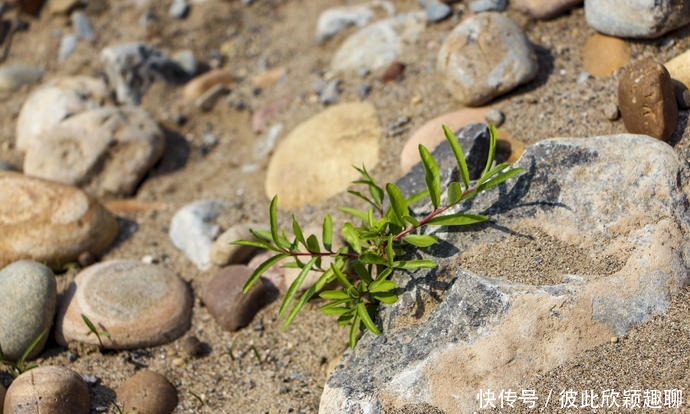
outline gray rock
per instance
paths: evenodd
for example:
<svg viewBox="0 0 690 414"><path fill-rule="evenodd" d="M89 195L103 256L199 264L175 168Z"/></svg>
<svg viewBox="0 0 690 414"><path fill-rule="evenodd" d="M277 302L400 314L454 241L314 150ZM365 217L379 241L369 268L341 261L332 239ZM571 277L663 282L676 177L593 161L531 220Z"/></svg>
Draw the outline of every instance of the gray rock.
<svg viewBox="0 0 690 414"><path fill-rule="evenodd" d="M95 40L95 34L92 26L87 16L83 12L79 11L76 11L71 14L72 25L78 38L88 41L92 41Z"/></svg>
<svg viewBox="0 0 690 414"><path fill-rule="evenodd" d="M176 52L172 57L174 61L191 77L197 73L198 69L198 63L196 59L192 50L186 49Z"/></svg>
<svg viewBox="0 0 690 414"><path fill-rule="evenodd" d="M424 9L426 16L427 20L431 22L438 22L444 20L452 14L452 8L448 5L439 0L418 0L418 2Z"/></svg>
<svg viewBox="0 0 690 414"><path fill-rule="evenodd" d="M52 271L44 265L33 261L17 261L0 270L0 306L3 310L0 314L0 346L6 358L14 361L18 360L36 338L43 334L42 339L30 354L30 358L37 356L42 350L49 335L49 331L55 314L56 304L56 281Z"/></svg>
<svg viewBox="0 0 690 414"><path fill-rule="evenodd" d="M169 235L174 245L179 249L201 270L208 270L211 266L210 254L213 241L220 233L220 227L212 223L227 206L225 202L218 200L202 200L188 204L176 212L171 221Z"/></svg>
<svg viewBox="0 0 690 414"><path fill-rule="evenodd" d="M115 91L118 102L123 104L138 105L143 95L155 79L160 79L173 83L185 83L189 77L185 71L174 61L158 50L148 44L140 43L127 43L108 47L101 51L100 58L111 86Z"/></svg>
<svg viewBox="0 0 690 414"><path fill-rule="evenodd" d="M690 2L683 0L644 0L625 2L614 0L585 0L585 15L588 25L599 32L612 36L635 38L656 38L668 32L684 26L690 23Z"/></svg>
<svg viewBox="0 0 690 414"><path fill-rule="evenodd" d="M24 173L80 187L95 195L102 196L124 196L132 194L144 176L163 154L165 138L157 124L144 110L133 107L122 106L95 109L73 116L62 122L49 131L44 131L39 138L35 138L27 149L24 161Z"/></svg>
<svg viewBox="0 0 690 414"><path fill-rule="evenodd" d="M394 275L400 289L398 303L381 308L378 319L383 335L364 334L355 350L347 351L327 380L320 404L320 412L385 412L393 406L425 404L447 413L465 413L477 410L476 394L479 388L512 389L530 375L550 369L629 330L668 308L672 296L688 283L689 246L685 243L690 227L688 216L688 168L669 145L647 136L624 134L600 137L545 140L528 148L517 164L526 172L472 201L472 211L491 214L491 221L468 232L439 227L430 231L444 241L421 255L438 261L437 269ZM538 261L555 260L553 278L536 279ZM549 241L545 245L561 249L557 256L546 255L528 247L544 236ZM522 268L530 279L519 283L516 273ZM476 260L479 264L471 268L466 260ZM597 268L609 260L616 265Z"/></svg>
<svg viewBox="0 0 690 414"><path fill-rule="evenodd" d="M488 123L492 124L497 127L501 126L504 123L505 119L505 114L501 111L498 109L493 109L489 110L486 115L485 118Z"/></svg>
<svg viewBox="0 0 690 414"><path fill-rule="evenodd" d="M339 99L341 79L333 79L326 84L319 92L320 102L325 105L329 105L337 103Z"/></svg>
<svg viewBox="0 0 690 414"><path fill-rule="evenodd" d="M58 61L61 62L65 61L76 49L78 41L78 35L73 33L69 33L64 35L61 39L59 48L58 53Z"/></svg>
<svg viewBox="0 0 690 414"><path fill-rule="evenodd" d="M527 37L519 26L510 18L495 12L486 12L467 18L450 33L440 49L437 60L437 69L442 80L452 95L464 105L479 106L533 79L537 74L538 66L536 56Z"/></svg>
<svg viewBox="0 0 690 414"><path fill-rule="evenodd" d="M0 69L0 92L11 92L26 84L30 84L39 80L43 75L44 71L37 67L22 65L3 65Z"/></svg>
<svg viewBox="0 0 690 414"><path fill-rule="evenodd" d="M383 8L391 15L394 11L394 7L389 1L380 1L376 2L347 6L329 8L321 13L317 22L317 26L315 36L317 42L322 43L328 40L346 28L352 26L363 27L372 20L375 16L374 6L379 6Z"/></svg>
<svg viewBox="0 0 690 414"><path fill-rule="evenodd" d="M426 18L424 12L418 12L398 15L375 23L361 29L346 39L335 54L331 62L331 70L338 72L371 72L385 67L396 59L404 50L404 44L412 44L417 37L424 31Z"/></svg>
<svg viewBox="0 0 690 414"><path fill-rule="evenodd" d="M181 19L186 18L189 12L190 7L186 0L173 0L170 6L169 11L170 16L177 19Z"/></svg>
<svg viewBox="0 0 690 414"><path fill-rule="evenodd" d="M492 11L500 12L505 10L507 6L508 0L474 0L469 5L469 9L474 13L479 13L483 12Z"/></svg>
<svg viewBox="0 0 690 414"><path fill-rule="evenodd" d="M12 165L5 161L1 160L0 161L0 171L13 171L14 169L12 166Z"/></svg>

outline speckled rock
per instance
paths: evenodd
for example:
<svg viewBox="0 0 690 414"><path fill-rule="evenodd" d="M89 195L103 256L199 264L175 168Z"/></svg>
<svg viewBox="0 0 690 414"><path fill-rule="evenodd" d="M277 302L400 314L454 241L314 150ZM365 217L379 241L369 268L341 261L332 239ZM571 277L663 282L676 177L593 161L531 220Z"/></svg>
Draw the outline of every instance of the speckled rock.
<svg viewBox="0 0 690 414"><path fill-rule="evenodd" d="M220 227L214 224L215 220L227 206L223 200L199 200L186 205L176 212L171 221L169 236L174 245L179 249L201 270L208 270L211 266L211 252L213 241L220 233Z"/></svg>
<svg viewBox="0 0 690 414"><path fill-rule="evenodd" d="M536 76L538 68L536 57L529 41L520 27L513 21L504 15L494 12L486 12L467 18L450 33L442 45L437 58L437 69L441 79L453 96L463 105L474 106L481 105L531 80Z"/></svg>
<svg viewBox="0 0 690 414"><path fill-rule="evenodd" d="M519 10L529 14L538 19L549 19L560 15L577 6L583 2L583 0L512 0L511 4L515 6Z"/></svg>
<svg viewBox="0 0 690 414"><path fill-rule="evenodd" d="M43 334L42 339L28 357L33 358L41 352L48 337L56 307L56 281L52 271L44 265L36 262L28 261L17 261L0 270L0 302L0 327L0 342L5 358L17 361L30 346L36 338Z"/></svg>
<svg viewBox="0 0 690 414"><path fill-rule="evenodd" d="M228 264L239 264L248 259L257 249L250 246L238 246L231 243L238 240L253 240L253 236L250 232L250 229L257 230L269 229L269 225L265 224L249 223L241 223L232 226L226 230L213 242L210 252L210 259L212 263L218 266L224 266Z"/></svg>
<svg viewBox="0 0 690 414"><path fill-rule="evenodd" d="M277 289L265 278L260 279L247 294L242 294L242 288L252 273L252 269L243 265L231 265L222 269L202 287L201 298L209 312L223 329L229 331L235 331L249 324L260 309L277 297Z"/></svg>
<svg viewBox="0 0 690 414"><path fill-rule="evenodd" d="M33 138L27 149L24 161L24 173L80 187L90 193L99 196L124 196L131 195L150 168L159 160L163 153L165 144L165 137L155 121L141 108L123 106L95 109L70 117L49 130L42 131L38 136Z"/></svg>
<svg viewBox="0 0 690 414"><path fill-rule="evenodd" d="M80 254L89 252L97 256L103 253L118 234L118 225L114 217L97 202L77 188L36 178L28 177L18 173L0 171L0 235L0 267L21 259L30 259L56 266L76 261Z"/></svg>
<svg viewBox="0 0 690 414"><path fill-rule="evenodd" d="M90 400L88 387L80 375L70 369L56 366L40 366L23 373L14 380L8 389L5 398L3 413L8 414L30 413L53 414L88 414L90 409Z"/></svg>
<svg viewBox="0 0 690 414"><path fill-rule="evenodd" d="M62 121L87 110L98 108L104 105L108 98L109 92L105 82L99 79L83 76L77 76L52 80L30 94L24 103L17 119L16 134L16 147L25 152L32 142L41 138L43 133L49 132Z"/></svg>
<svg viewBox="0 0 690 414"><path fill-rule="evenodd" d="M338 72L371 72L385 67L397 58L403 53L405 45L410 44L421 34L425 27L426 18L424 12L414 12L416 13L401 14L372 24L361 29L346 39L335 54L331 62L331 70Z"/></svg>
<svg viewBox="0 0 690 414"><path fill-rule="evenodd" d="M690 88L690 50L686 50L686 51L668 61L664 65L673 80L679 82L684 85L686 89Z"/></svg>
<svg viewBox="0 0 690 414"><path fill-rule="evenodd" d="M172 272L162 267L137 261L123 260L111 260L91 266L80 272L68 288L57 319L55 336L58 342L63 345L71 341L76 341L99 345L98 338L91 332L82 319L81 314L86 315L93 324L108 331L111 337L101 336L103 347L113 349L126 349L160 345L169 342L183 334L189 328L191 317L192 299L186 284Z"/></svg>
<svg viewBox="0 0 690 414"><path fill-rule="evenodd" d="M582 49L582 65L584 70L590 74L597 77L606 77L627 64L631 58L631 53L625 40L596 33L587 39Z"/></svg>
<svg viewBox="0 0 690 414"><path fill-rule="evenodd" d="M197 76L188 82L185 86L183 92L184 99L190 102L194 102L206 92L215 86L219 85L223 85L227 87L227 89L232 89L235 84L235 77L233 73L226 69L215 69Z"/></svg>
<svg viewBox="0 0 690 414"><path fill-rule="evenodd" d="M11 92L19 88L24 85L36 82L43 76L44 71L37 67L22 65L3 65L0 69L0 92L4 93L7 92Z"/></svg>
<svg viewBox="0 0 690 414"><path fill-rule="evenodd" d="M145 369L138 372L126 380L116 391L117 401L123 404L123 408L125 412L132 410L138 414L169 414L173 412L178 403L177 389L169 382L165 376L150 370Z"/></svg>
<svg viewBox="0 0 690 414"><path fill-rule="evenodd" d="M670 75L664 66L649 58L634 63L625 69L620 76L618 91L618 104L625 127L630 133L645 134L663 140L668 140L677 128L678 116L678 109L673 86Z"/></svg>
<svg viewBox="0 0 690 414"><path fill-rule="evenodd" d="M351 167L364 165L369 169L373 169L378 162L379 150L378 142L381 132L374 107L368 103L348 103L330 107L297 126L278 146L268 166L265 188L267 194L271 199L275 194L279 194L279 207L287 209L296 208L325 199L346 190L351 181L357 179L360 174Z"/></svg>
<svg viewBox="0 0 690 414"><path fill-rule="evenodd" d="M690 23L690 3L684 0L659 0L629 1L607 0L585 0L585 17L590 27L602 33L612 36L634 38L655 38Z"/></svg>

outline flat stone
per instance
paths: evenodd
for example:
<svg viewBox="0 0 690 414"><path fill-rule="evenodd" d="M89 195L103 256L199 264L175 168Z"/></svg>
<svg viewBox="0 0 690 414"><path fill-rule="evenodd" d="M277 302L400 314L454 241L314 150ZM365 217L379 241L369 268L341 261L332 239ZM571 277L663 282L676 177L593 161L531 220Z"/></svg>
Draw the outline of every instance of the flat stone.
<svg viewBox="0 0 690 414"><path fill-rule="evenodd" d="M88 414L90 410L90 401L89 390L85 382L79 374L67 368L52 366L39 366L20 375L12 382L5 395L4 408L4 413L26 413L59 414L67 413L80 414Z"/></svg>
<svg viewBox="0 0 690 414"><path fill-rule="evenodd" d="M44 71L37 67L15 64L13 65L5 65L0 67L0 92L11 92L19 88L24 85L34 83L40 79L43 75Z"/></svg>
<svg viewBox="0 0 690 414"><path fill-rule="evenodd" d="M41 179L28 177L18 173L0 171L0 215L0 232L3 236L0 240L0 266L5 266L17 260L30 259L56 267L76 261L80 254L87 252L99 256L107 249L118 233L118 225L113 215L82 191L73 187Z"/></svg>
<svg viewBox="0 0 690 414"><path fill-rule="evenodd" d="M27 149L23 167L26 174L81 187L90 193L99 196L121 197L133 194L142 179L163 154L165 142L165 137L155 121L143 109L129 106L97 108L75 115L63 121L50 130L43 130L39 135L32 138Z"/></svg>
<svg viewBox="0 0 690 414"><path fill-rule="evenodd" d="M664 66L648 58L634 63L625 69L620 75L618 89L618 106L625 126L628 132L648 135L665 141L669 140L677 128L678 116L678 108L670 75Z"/></svg>
<svg viewBox="0 0 690 414"><path fill-rule="evenodd" d="M213 223L227 206L223 200L199 200L186 205L176 212L171 221L169 236L174 245L179 249L201 270L208 270L211 266L211 251L213 240L219 236L221 228Z"/></svg>
<svg viewBox="0 0 690 414"><path fill-rule="evenodd" d="M127 412L131 410L137 413L146 414L169 414L174 411L178 403L178 397L176 388L168 381L166 377L156 372L146 369L137 372L116 389L117 400L123 404L123 410Z"/></svg>
<svg viewBox="0 0 690 414"><path fill-rule="evenodd" d="M360 174L351 167L364 165L370 170L378 164L379 150L378 141L382 132L377 120L375 108L370 103L347 103L333 106L301 123L285 138L279 144L268 166L265 188L267 194L270 198L279 193L279 207L286 209L298 208L328 198L345 190Z"/></svg>
<svg viewBox="0 0 690 414"><path fill-rule="evenodd" d="M637 38L656 38L666 33L686 25L690 22L690 3L683 0L666 0L622 2L615 0L585 0L585 16L589 26L601 33L616 37Z"/></svg>
<svg viewBox="0 0 690 414"><path fill-rule="evenodd" d="M452 8L440 0L418 0L418 2L424 9L426 17L429 22L438 22L444 20L452 14Z"/></svg>
<svg viewBox="0 0 690 414"><path fill-rule="evenodd" d="M41 137L43 133L52 131L56 125L65 120L84 111L102 107L109 97L109 92L105 83L101 79L84 76L77 76L56 79L47 83L31 93L22 106L17 120L16 135L16 147L23 151L27 150L31 142Z"/></svg>
<svg viewBox="0 0 690 414"><path fill-rule="evenodd" d="M322 43L333 37L348 27L353 26L363 27L371 21L376 15L375 7L379 7L391 14L395 11L393 4L387 1L378 1L374 2L348 6L333 7L325 10L319 15L315 35L316 42Z"/></svg>
<svg viewBox="0 0 690 414"><path fill-rule="evenodd" d="M664 63L664 65L673 80L681 83L686 89L690 89L690 50L688 50Z"/></svg>
<svg viewBox="0 0 690 414"><path fill-rule="evenodd" d="M596 77L606 77L627 64L631 58L631 53L625 40L595 33L586 41L582 49L582 61L583 69L590 74Z"/></svg>
<svg viewBox="0 0 690 414"><path fill-rule="evenodd" d="M370 72L383 68L400 57L406 44L413 44L415 39L424 31L426 18L423 11L398 15L379 21L363 28L346 39L335 54L331 62L331 69L335 72Z"/></svg>
<svg viewBox="0 0 690 414"><path fill-rule="evenodd" d="M380 309L377 321L383 332L379 337L365 332L355 349L347 351L328 378L320 402L320 412L388 412L397 406L423 406L451 414L477 411L477 390L521 389L531 377L554 368L616 337L622 337L632 328L667 310L674 295L688 285L689 248L684 242L690 230L687 199L690 171L671 146L647 136L625 134L601 137L548 139L528 148L517 163L526 172L507 181L500 190L483 193L472 201L472 211L491 213L491 223L462 231L440 227L432 233L445 242L420 255L438 262L436 269L393 275L400 290L398 302ZM546 240L541 249L538 240Z"/></svg>
<svg viewBox="0 0 690 414"><path fill-rule="evenodd" d="M23 354L31 345L36 338L43 334L42 339L30 354L28 358L34 358L41 352L48 337L56 307L56 281L52 271L44 265L36 262L28 261L17 261L0 270L0 289L3 293L0 297L0 308L4 309L0 314L0 346L6 359L14 361L20 359Z"/></svg>
<svg viewBox="0 0 690 414"><path fill-rule="evenodd" d="M487 12L469 17L462 22L448 35L439 52L437 59L437 70L442 81L453 96L463 105L478 106L490 101L496 97L532 80L537 74L538 66L535 54L528 39L520 27L512 20L504 15L494 12Z"/></svg>
<svg viewBox="0 0 690 414"><path fill-rule="evenodd" d="M227 331L235 331L248 325L260 309L277 298L278 289L263 277L245 294L241 293L243 286L252 274L252 269L244 265L231 265L222 269L202 287L201 298L209 312L223 329Z"/></svg>
<svg viewBox="0 0 690 414"><path fill-rule="evenodd" d="M503 11L507 8L508 2L507 0L473 0L469 5L469 9L474 13L480 13L490 11L495 11L499 12Z"/></svg>
<svg viewBox="0 0 690 414"><path fill-rule="evenodd" d="M269 228L268 224L246 223L240 223L230 227L221 234L213 243L210 250L210 259L212 263L218 266L224 266L228 264L239 264L249 259L252 254L256 251L256 248L249 246L238 246L231 243L238 240L253 240L253 236L249 230L264 230Z"/></svg>
<svg viewBox="0 0 690 414"><path fill-rule="evenodd" d="M535 18L543 20L550 19L561 15L579 5L582 4L583 0L514 0L510 3L513 5L519 10L528 14Z"/></svg>
<svg viewBox="0 0 690 414"><path fill-rule="evenodd" d="M80 315L85 314L95 326L108 331L110 336L101 336L104 348L115 349L129 349L160 345L171 341L180 336L189 328L191 320L192 297L186 284L172 272L162 267L131 260L110 260L89 267L81 271L67 289L56 321L56 340L63 346L72 341L99 345L98 338L89 329Z"/></svg>

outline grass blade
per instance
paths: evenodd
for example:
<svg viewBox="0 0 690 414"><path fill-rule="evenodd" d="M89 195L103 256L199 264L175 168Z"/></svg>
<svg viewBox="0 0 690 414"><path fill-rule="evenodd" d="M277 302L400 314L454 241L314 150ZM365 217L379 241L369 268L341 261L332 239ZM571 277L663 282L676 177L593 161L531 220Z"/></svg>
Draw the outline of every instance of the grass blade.
<svg viewBox="0 0 690 414"><path fill-rule="evenodd" d="M293 282L289 288L282 303L278 314L280 319L282 318L289 304L293 299L297 291L302 284L307 275L312 268L317 258L313 256L302 269L297 278Z"/></svg>
<svg viewBox="0 0 690 414"><path fill-rule="evenodd" d="M243 293L247 293L250 288L251 288L264 272L277 263L281 260L290 256L287 254L282 253L273 256L268 259L259 265L254 271L243 287Z"/></svg>
<svg viewBox="0 0 690 414"><path fill-rule="evenodd" d="M427 148L420 144L419 147L419 152L425 172L425 179L431 200L434 208L438 208L440 201L440 196L441 190L439 170L437 163Z"/></svg>
<svg viewBox="0 0 690 414"><path fill-rule="evenodd" d="M452 150L455 156L459 170L460 175L465 187L465 189L469 188L470 183L470 179L468 167L466 163L465 155L464 154L456 136L446 125L443 125L443 129L446 139L449 143Z"/></svg>

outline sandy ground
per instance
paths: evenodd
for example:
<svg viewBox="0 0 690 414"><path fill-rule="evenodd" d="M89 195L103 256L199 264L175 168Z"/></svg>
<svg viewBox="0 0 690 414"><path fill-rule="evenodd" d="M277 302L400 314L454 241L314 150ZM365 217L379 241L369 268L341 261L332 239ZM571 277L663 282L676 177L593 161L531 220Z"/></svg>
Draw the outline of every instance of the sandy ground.
<svg viewBox="0 0 690 414"><path fill-rule="evenodd" d="M258 136L251 131L251 112L270 102L289 96L289 105L271 122L284 124L281 138L298 124L324 109L314 97L312 83L324 77L336 48L353 28L320 46L312 39L318 14L326 8L344 3L336 0L258 0L249 7L238 1L207 0L193 4L189 18L174 21L167 13L169 2L122 1L94 1L87 11L98 38L92 43L81 42L73 55L63 63L56 61L60 34L71 30L68 18L43 14L31 22L30 30L16 34L8 63L34 64L46 69L45 80L73 74L100 75L99 52L103 47L121 42L145 41L169 53L190 48L201 62L213 62L221 49L226 53L220 64L236 73L240 81L232 96L243 101L248 109L240 110L221 101L211 112L202 112L181 100L181 88L159 82L152 87L141 103L168 132L168 149L164 158L141 185L134 198L140 202L156 202L144 211L119 213L124 230L119 242L103 259L153 257L188 281L195 292L215 273L198 271L172 244L166 235L172 214L183 205L204 198L222 198L234 206L219 219L223 227L242 221L266 221L269 197L262 191L268 159L260 160L258 171L242 173L243 164L252 159ZM260 312L250 327L234 333L221 331L197 298L190 332L204 342L207 353L199 358L185 357L178 341L151 349L104 353L87 349L66 350L51 342L37 363L62 365L99 378L99 385L93 389L94 411L106 411L118 385L143 365L166 375L178 389L180 400L176 413L257 413L316 412L329 365L346 347L346 332L308 306L293 326L282 331L276 318L278 301ZM621 121L609 122L604 115L604 106L616 100L617 75L575 83L582 70L580 48L594 31L585 24L582 8L549 22L535 22L511 10L508 14L521 24L536 47L541 68L537 80L492 103L507 115L503 131L528 145L545 138L560 136L582 137L625 132ZM682 293L665 316L660 316L614 343L601 346L556 369L537 375L533 381L536 390L586 389L675 388L686 390L686 401L690 396L690 291ZM445 35L460 21L457 17L429 27L409 52L399 58L408 65L401 82L381 83L376 72L367 77L343 76L341 102L361 100L356 92L362 83L373 85L368 100L376 107L383 130L403 115L411 119L401 135L386 134L381 138L382 160L372 173L382 181L400 177L398 158L405 139L430 118L460 108L438 80L433 70L436 53ZM20 167L23 155L14 148L16 116L32 88L26 87L0 99L0 158ZM662 62L690 48L690 28L652 41L629 42L634 59L651 56ZM324 214L349 201L343 194L294 212L301 223L319 223ZM287 67L287 80L256 93L246 79L269 68ZM674 142L678 153L689 156L690 133L686 127L688 114L683 111ZM393 1L399 11L418 10L417 0ZM201 139L208 132L218 137L219 144L208 152ZM519 255L526 247L515 244L502 260ZM145 28L138 20L149 11L157 18ZM594 263L595 268L614 269L617 263ZM63 286L72 275L58 276ZM177 122L182 116L188 121L181 125ZM521 276L529 279L529 270Z"/></svg>

